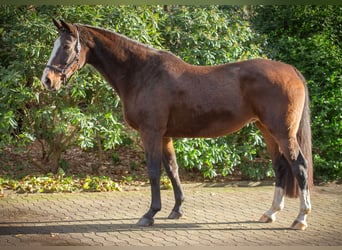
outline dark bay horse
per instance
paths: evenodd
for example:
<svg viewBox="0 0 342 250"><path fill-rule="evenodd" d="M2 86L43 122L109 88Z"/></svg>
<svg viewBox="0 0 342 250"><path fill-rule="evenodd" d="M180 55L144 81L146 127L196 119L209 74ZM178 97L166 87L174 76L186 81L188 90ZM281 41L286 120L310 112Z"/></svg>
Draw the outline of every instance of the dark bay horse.
<svg viewBox="0 0 342 250"><path fill-rule="evenodd" d="M139 132L145 150L152 197L150 208L139 221L137 225L148 226L154 223L153 217L161 208L160 185L161 167L162 163L173 185L175 204L169 218L176 219L182 216L181 206L184 198L179 178L175 152L173 146L172 137L216 137L228 134L238 130L250 122L255 122L262 133L272 160L276 178L274 197L271 208L264 213L260 219L261 222L271 222L275 220L277 212L284 208L284 196L293 197L300 197L300 211L292 226L293 229L305 229L307 225L307 214L311 211L310 192L313 181L310 117L308 91L304 77L293 66L274 61L262 59L250 60L214 66L192 66L170 53L152 48L111 31L86 25L68 23L54 20L55 25L59 31L59 36L54 45L53 50L42 76L42 82L49 90L58 90L78 70L88 63L94 66L117 92L122 102L124 116L128 124Z"/></svg>

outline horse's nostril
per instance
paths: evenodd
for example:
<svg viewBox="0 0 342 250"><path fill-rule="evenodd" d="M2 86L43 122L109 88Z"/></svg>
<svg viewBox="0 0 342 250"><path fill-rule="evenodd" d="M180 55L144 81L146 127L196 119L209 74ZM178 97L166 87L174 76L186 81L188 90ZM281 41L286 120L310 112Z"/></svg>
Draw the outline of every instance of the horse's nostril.
<svg viewBox="0 0 342 250"><path fill-rule="evenodd" d="M47 77L46 77L44 82L45 86L49 89L51 88L51 80Z"/></svg>

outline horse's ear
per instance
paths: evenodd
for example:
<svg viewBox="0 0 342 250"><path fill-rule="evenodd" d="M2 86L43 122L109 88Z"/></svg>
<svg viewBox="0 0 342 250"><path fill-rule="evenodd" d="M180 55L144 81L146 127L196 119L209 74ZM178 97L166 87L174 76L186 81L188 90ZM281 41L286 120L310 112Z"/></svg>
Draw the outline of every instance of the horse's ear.
<svg viewBox="0 0 342 250"><path fill-rule="evenodd" d="M69 33L73 33L74 29L73 25L65 22L62 20L60 20L60 22L62 26L65 30L71 32Z"/></svg>
<svg viewBox="0 0 342 250"><path fill-rule="evenodd" d="M63 28L62 27L61 23L57 21L57 20L53 18L53 22L55 26L59 29Z"/></svg>

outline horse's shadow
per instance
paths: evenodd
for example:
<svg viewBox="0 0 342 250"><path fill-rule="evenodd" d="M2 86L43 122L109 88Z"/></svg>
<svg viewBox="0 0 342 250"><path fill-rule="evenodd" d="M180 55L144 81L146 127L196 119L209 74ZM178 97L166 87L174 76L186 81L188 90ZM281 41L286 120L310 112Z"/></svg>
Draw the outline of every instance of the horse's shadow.
<svg viewBox="0 0 342 250"><path fill-rule="evenodd" d="M109 219L83 220L51 221L37 222L39 221L31 222L0 223L0 235L35 234L54 234L83 233L99 233L114 232L137 231L184 230L190 231L223 230L231 231L260 230L288 230L288 228L263 227L264 223L250 220L246 221L222 222L210 222L188 223L186 222L182 223L165 222L164 218L158 218L153 226L147 227L140 227L134 222L138 221L138 218L131 218L127 219L119 219L121 220Z"/></svg>

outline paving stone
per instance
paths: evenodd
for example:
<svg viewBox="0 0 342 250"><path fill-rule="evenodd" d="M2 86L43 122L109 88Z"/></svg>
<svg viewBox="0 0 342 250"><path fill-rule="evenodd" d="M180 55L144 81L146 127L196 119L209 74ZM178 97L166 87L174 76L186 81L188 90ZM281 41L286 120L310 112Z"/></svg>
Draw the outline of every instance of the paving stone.
<svg viewBox="0 0 342 250"><path fill-rule="evenodd" d="M337 246L342 245L342 222L340 218L342 210L342 192L340 186L316 187L312 194L313 212L308 216L309 228L303 232L291 230L289 227L297 215L299 207L299 200L286 198L285 203L285 209L277 215L277 221L269 224L258 223L258 219L271 205L273 194L273 186L251 187L233 187L228 185L221 187L189 184L184 186L186 199L183 207L184 217L178 220L170 220L166 218L174 205L173 192L169 190L162 190L162 210L155 217L155 225L145 228L137 226L136 223L149 207L150 199L149 187L134 191L102 193L48 194L37 194L23 195L11 194L0 199L0 246L136 246L228 246L293 245L322 246L326 245Z"/></svg>

